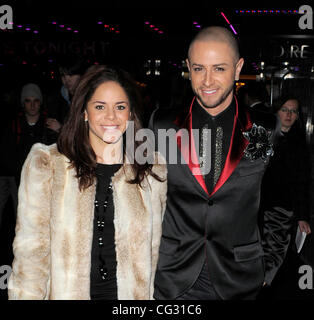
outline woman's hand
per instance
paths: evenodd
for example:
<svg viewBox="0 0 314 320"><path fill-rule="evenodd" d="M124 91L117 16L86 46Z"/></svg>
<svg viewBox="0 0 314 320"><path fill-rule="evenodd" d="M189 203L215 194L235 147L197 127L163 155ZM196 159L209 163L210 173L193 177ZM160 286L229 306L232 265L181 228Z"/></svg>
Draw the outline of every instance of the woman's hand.
<svg viewBox="0 0 314 320"><path fill-rule="evenodd" d="M311 229L309 224L307 224L309 223L303 220L299 220L301 221L298 221L298 224L301 232L304 232L302 231L306 232L307 235L311 233Z"/></svg>

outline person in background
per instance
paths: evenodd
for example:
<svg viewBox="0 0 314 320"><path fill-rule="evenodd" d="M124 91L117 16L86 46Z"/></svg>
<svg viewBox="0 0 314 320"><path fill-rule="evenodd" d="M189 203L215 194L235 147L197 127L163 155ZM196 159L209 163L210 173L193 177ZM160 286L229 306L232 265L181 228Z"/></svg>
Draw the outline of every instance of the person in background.
<svg viewBox="0 0 314 320"><path fill-rule="evenodd" d="M244 101L245 105L251 108L264 112L271 112L271 108L266 105L267 99L268 101L268 95L267 90L263 82L251 81L246 84L243 88L244 92Z"/></svg>
<svg viewBox="0 0 314 320"><path fill-rule="evenodd" d="M98 65L89 68L82 78L74 95L69 116L61 131L57 145L48 146L41 144L35 144L23 167L16 232L16 236L13 244L14 257L12 274L9 280L8 294L10 299L85 299L100 300L131 299L153 299L153 286L161 233L161 225L165 206L167 185L165 164L158 164L159 154L147 154L147 162L138 163L134 153L130 153L126 129L132 120L134 127L134 134L129 142L137 147L142 144L133 138L141 127L138 118L140 101L133 81L127 73L119 69Z"/></svg>
<svg viewBox="0 0 314 320"><path fill-rule="evenodd" d="M1 112L3 123L0 127L0 145L2 152L0 159L0 231L3 224L5 211L5 207L10 198L11 202L11 207L15 216L16 215L17 201L17 188L15 178L15 168L10 157L11 156L6 148L7 144L3 142L8 138L7 136L8 124L12 125L12 119L16 117L17 112L17 108L20 103L16 103L17 98L16 89L12 87L11 82L3 85L0 89L0 104Z"/></svg>
<svg viewBox="0 0 314 320"><path fill-rule="evenodd" d="M310 198L309 194L310 174L311 169L309 159L309 151L306 142L305 133L302 127L302 122L300 119L300 109L299 100L293 96L285 95L278 99L274 106L274 111L280 122L282 134L279 141L276 146L274 154L266 171L263 182L269 191L264 190L269 195L267 200L272 201L277 201L284 205L288 210L292 210L295 218L298 223L300 230L310 234L311 230L309 223L310 219ZM273 197L277 194L278 200ZM269 188L274 191L273 193Z"/></svg>
<svg viewBox="0 0 314 320"><path fill-rule="evenodd" d="M47 99L47 126L56 132L59 132L67 117L69 112L71 101L77 86L81 77L87 69L87 65L85 61L82 57L78 57L66 56L60 62L59 68L59 72L62 83L61 88L49 95Z"/></svg>
<svg viewBox="0 0 314 320"><path fill-rule="evenodd" d="M56 142L57 137L55 133L46 126L46 116L43 107L43 96L41 90L37 84L29 83L22 87L20 99L22 110L4 129L0 139L0 147L3 152L0 162L1 169L0 186L0 226L4 207L11 194L13 201L14 214L16 215L17 203L17 187L19 186L21 170L25 160L31 148L34 144L39 142L49 144Z"/></svg>
<svg viewBox="0 0 314 320"><path fill-rule="evenodd" d="M301 264L299 256L296 251L295 239L297 228L309 235L311 234L310 219L311 208L310 207L310 175L311 169L309 153L304 132L300 118L300 103L298 99L292 95L284 95L278 99L274 105L274 112L278 117L281 127L281 135L274 149L274 154L265 173L262 183L261 201L262 211L268 210L273 207L281 207L287 215L291 216L290 238L290 243L286 257L274 280L272 285L263 296L277 298L292 297L296 298L298 268L297 263Z"/></svg>

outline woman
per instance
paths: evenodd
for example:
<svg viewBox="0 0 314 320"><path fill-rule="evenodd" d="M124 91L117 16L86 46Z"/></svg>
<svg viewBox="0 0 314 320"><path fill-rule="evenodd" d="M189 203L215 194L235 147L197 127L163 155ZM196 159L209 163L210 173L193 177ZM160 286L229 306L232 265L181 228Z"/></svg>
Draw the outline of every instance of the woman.
<svg viewBox="0 0 314 320"><path fill-rule="evenodd" d="M306 143L305 135L301 127L301 124L299 112L299 100L292 96L282 96L275 107L275 111L280 121L283 137L280 145L280 149L278 152L285 154L285 161L286 167L289 173L285 172L288 179L288 183L291 187L291 195L290 199L294 199L292 205L300 230L310 234L311 230L309 223L310 218L309 199L309 181L310 171L309 156Z"/></svg>
<svg viewBox="0 0 314 320"><path fill-rule="evenodd" d="M125 72L102 66L93 66L88 70L79 83L72 102L70 116L61 131L57 145L47 146L38 143L33 147L24 165L19 193L19 206L15 240L13 246L14 254L13 271L9 281L9 299L153 299L153 285L161 233L161 225L166 199L166 167L162 164L143 164L133 163L127 160L126 131L129 120L134 122L134 136L140 127L138 117L139 99L132 81ZM139 143L134 141L136 147Z"/></svg>
<svg viewBox="0 0 314 320"><path fill-rule="evenodd" d="M290 243L287 243L287 251L286 256L272 284L268 289L266 299L290 299L296 297L297 279L299 265L303 264L299 256L296 251L295 241L296 231L297 228L309 234L311 233L310 223L310 169L309 156L304 131L302 130L300 118L299 101L293 96L287 95L280 98L275 105L274 111L280 122L282 134L274 148L274 155L271 159L263 177L261 197L261 203L264 210L272 210L277 213L272 219L283 220L282 216L286 216L290 218L290 224L283 224L282 228L283 232L289 231ZM275 245L269 249L276 250Z"/></svg>

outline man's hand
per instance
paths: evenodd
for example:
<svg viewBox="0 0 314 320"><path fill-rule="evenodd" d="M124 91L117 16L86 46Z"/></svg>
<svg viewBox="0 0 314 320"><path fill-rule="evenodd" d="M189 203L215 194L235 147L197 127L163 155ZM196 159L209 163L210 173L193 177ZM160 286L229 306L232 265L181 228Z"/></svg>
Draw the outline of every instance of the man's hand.
<svg viewBox="0 0 314 320"><path fill-rule="evenodd" d="M61 124L55 119L51 118L47 118L46 123L47 127L50 129L54 131L59 132L60 128L61 128Z"/></svg>

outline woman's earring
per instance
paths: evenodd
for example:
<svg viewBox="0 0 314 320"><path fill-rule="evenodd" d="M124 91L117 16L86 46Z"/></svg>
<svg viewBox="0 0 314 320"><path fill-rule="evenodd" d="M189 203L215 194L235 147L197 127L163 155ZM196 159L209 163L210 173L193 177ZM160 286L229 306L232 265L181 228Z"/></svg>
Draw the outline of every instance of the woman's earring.
<svg viewBox="0 0 314 320"><path fill-rule="evenodd" d="M85 122L89 121L87 120L89 119L85 118Z"/></svg>

